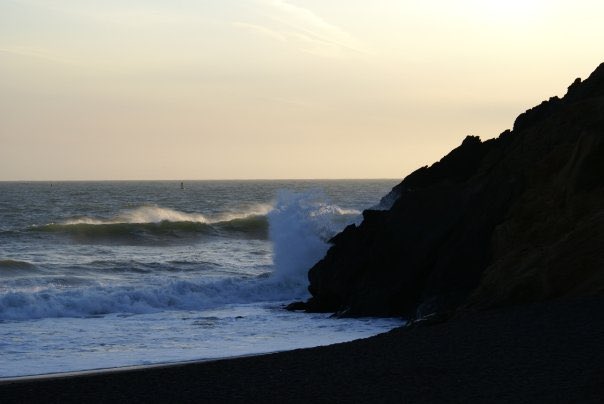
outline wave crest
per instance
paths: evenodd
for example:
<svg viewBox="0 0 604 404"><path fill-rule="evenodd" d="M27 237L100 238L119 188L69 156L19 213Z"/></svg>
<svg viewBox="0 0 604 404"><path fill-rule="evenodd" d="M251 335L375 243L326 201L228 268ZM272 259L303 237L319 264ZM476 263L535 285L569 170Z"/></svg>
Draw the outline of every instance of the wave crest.
<svg viewBox="0 0 604 404"><path fill-rule="evenodd" d="M112 218L78 217L55 223L33 227L29 230L47 233L65 234L77 242L86 243L149 244L179 242L197 239L204 236L218 236L252 238L264 240L269 238L269 217L272 217L273 226L278 233L288 234L291 230L286 227L295 223L287 221L293 220L299 224L305 221L314 223L312 232L336 234L327 227L328 222L341 223L348 222L351 216L358 216L360 212L353 209L346 209L325 202L323 196L317 199L316 193L302 194L298 197L286 196L288 192L281 192L273 204L259 204L240 211L223 212L212 216L196 213L181 212L173 209L156 206L143 206L122 211ZM280 227L279 217L284 218L283 214L289 215L289 219L285 219L284 227ZM273 241L286 237L273 233ZM328 236L318 235L327 241ZM294 211L298 219L293 218Z"/></svg>
<svg viewBox="0 0 604 404"><path fill-rule="evenodd" d="M121 212L115 217L111 219L99 219L84 217L69 219L61 223L64 225L80 225L78 224L95 225L126 224L142 224L168 222L181 222L204 223L209 223L204 215L195 213L187 213L167 208L163 208L158 206L142 206L134 209L128 209Z"/></svg>
<svg viewBox="0 0 604 404"><path fill-rule="evenodd" d="M92 242L143 243L181 240L204 235L215 235L238 236L263 239L267 239L268 227L266 215L270 209L270 205L259 205L240 212L225 212L210 218L203 214L182 212L172 209L155 206L146 206L122 211L116 216L110 219L103 219L87 217L81 217L66 220L60 223L52 223L31 228L30 230L51 233L60 233L68 235L78 242Z"/></svg>

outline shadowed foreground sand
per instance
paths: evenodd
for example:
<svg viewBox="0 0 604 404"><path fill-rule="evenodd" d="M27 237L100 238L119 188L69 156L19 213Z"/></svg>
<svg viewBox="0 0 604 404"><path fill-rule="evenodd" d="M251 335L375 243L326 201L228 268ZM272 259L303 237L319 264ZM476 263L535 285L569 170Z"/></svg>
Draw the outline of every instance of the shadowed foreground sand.
<svg viewBox="0 0 604 404"><path fill-rule="evenodd" d="M0 382L0 402L158 402L215 402L230 401L253 402L559 402L604 402L604 296L580 300L551 302L472 314L443 323L409 329L400 329L368 339L325 347L298 350L261 356L57 378L46 378L14 382Z"/></svg>

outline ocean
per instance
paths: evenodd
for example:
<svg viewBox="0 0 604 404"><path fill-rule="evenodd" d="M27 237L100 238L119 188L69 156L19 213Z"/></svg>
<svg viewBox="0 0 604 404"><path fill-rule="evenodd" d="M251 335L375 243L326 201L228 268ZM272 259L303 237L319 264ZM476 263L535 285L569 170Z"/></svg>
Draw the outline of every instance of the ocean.
<svg viewBox="0 0 604 404"><path fill-rule="evenodd" d="M282 308L289 302L308 298L307 270L327 252L329 239L348 224L360 221L361 210L374 207L398 180L299 180L291 181L181 181L0 182L0 378L198 360L263 353L349 341L381 333L403 324L402 319L343 319L324 314L291 313Z"/></svg>

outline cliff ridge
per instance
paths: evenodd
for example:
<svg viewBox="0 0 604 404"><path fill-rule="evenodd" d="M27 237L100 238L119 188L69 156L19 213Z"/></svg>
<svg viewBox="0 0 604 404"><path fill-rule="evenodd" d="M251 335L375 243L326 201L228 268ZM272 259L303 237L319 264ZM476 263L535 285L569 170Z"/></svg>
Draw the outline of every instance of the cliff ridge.
<svg viewBox="0 0 604 404"><path fill-rule="evenodd" d="M482 142L477 136L467 136L461 145L430 167L422 167L409 175L381 202L390 209L364 211L362 224L351 225L331 240L332 245L325 257L309 270L311 300L300 306L309 311L333 312L353 316L401 316L416 317L464 308L485 308L571 296L582 296L604 292L604 63L585 80L576 79L563 98L554 97L520 115L511 130L504 131L498 138Z"/></svg>

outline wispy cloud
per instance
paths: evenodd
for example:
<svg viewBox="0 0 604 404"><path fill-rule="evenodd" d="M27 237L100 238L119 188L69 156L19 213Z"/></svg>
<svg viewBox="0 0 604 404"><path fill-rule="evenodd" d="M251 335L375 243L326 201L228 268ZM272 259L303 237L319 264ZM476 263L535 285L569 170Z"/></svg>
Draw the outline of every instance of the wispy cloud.
<svg viewBox="0 0 604 404"><path fill-rule="evenodd" d="M82 64L81 62L73 59L63 57L42 49L37 49L25 47L0 47L0 54L5 54L23 57L38 59L58 64L77 66Z"/></svg>
<svg viewBox="0 0 604 404"><path fill-rule="evenodd" d="M287 37L279 32L260 25L253 24L240 22L236 22L232 25L238 28L244 29L257 34L267 36L276 40L283 42L287 42Z"/></svg>
<svg viewBox="0 0 604 404"><path fill-rule="evenodd" d="M45 66L56 66L61 69L77 69L81 71L95 72L110 73L121 73L125 69L117 67L105 62L101 62L87 58L78 58L71 55L67 56L66 54L39 48L27 47L17 47L13 46L9 47L4 46L0 46L0 58L5 57L17 57L24 60L27 59L43 64Z"/></svg>
<svg viewBox="0 0 604 404"><path fill-rule="evenodd" d="M253 3L260 12L261 21L257 23L237 22L234 26L251 30L256 33L271 37L278 40L291 43L302 51L325 57L331 57L365 53L359 41L339 27L328 22L310 10L281 0L257 0Z"/></svg>
<svg viewBox="0 0 604 404"><path fill-rule="evenodd" d="M31 9L65 16L68 20L89 21L91 28L109 24L117 28L134 29L133 34L140 36L144 33L155 37L159 31L155 28L166 28L171 33L187 29L190 36L181 36L185 42L195 40L194 32L205 32L225 25L271 40L280 42L295 50L323 57L348 57L367 53L360 41L340 27L330 22L310 9L290 3L286 0L250 0L246 2L238 2L236 7L218 6L209 8L191 1L182 7L171 6L154 2L150 4L142 0L123 2L116 0L110 0L99 2L92 0L64 0L57 2L42 0L9 0L17 4Z"/></svg>
<svg viewBox="0 0 604 404"><path fill-rule="evenodd" d="M98 2L67 0L60 2L52 2L41 0L11 0L16 4L34 9L40 9L62 14L71 17L90 20L98 22L136 27L153 25L170 24L175 25L186 23L197 23L203 21L201 16L191 13L178 12L168 8L159 8L143 4L136 5L136 4L127 5L116 2Z"/></svg>

